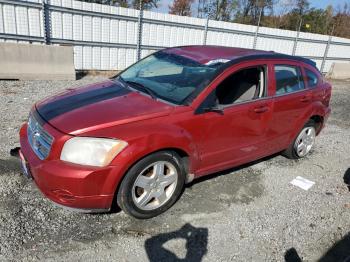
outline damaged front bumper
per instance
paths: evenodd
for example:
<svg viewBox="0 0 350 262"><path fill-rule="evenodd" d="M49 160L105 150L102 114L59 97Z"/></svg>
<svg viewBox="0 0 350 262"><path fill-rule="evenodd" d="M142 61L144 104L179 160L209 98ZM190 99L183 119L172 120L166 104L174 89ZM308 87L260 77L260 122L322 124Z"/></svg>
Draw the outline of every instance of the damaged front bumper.
<svg viewBox="0 0 350 262"><path fill-rule="evenodd" d="M95 212L105 212L110 210L114 196L112 192L108 194L104 188L112 171L111 167L102 168L86 167L81 166L54 159L50 160L40 160L31 148L28 142L26 124L21 128L20 135L20 140L21 148L16 148L10 151L11 155L20 157L23 173L29 178L33 180L42 193L48 198L56 204L86 213Z"/></svg>

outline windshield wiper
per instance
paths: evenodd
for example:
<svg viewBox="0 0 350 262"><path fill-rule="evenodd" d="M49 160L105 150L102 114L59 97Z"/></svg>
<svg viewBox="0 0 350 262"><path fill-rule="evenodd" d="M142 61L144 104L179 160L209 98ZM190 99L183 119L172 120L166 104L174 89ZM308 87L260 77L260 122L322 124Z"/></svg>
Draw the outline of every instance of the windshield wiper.
<svg viewBox="0 0 350 262"><path fill-rule="evenodd" d="M155 92L151 89L145 86L140 83L132 81L125 81L125 82L139 90L140 89L141 89L151 96L153 99L157 100L157 96L158 97Z"/></svg>

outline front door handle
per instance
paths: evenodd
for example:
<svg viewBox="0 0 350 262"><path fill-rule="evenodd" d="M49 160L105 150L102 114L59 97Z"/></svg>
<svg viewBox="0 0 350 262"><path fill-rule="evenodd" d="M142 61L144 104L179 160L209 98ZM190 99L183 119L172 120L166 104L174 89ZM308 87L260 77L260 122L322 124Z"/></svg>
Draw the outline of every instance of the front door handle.
<svg viewBox="0 0 350 262"><path fill-rule="evenodd" d="M268 111L269 109L269 107L265 106L260 106L262 107L257 107L252 110L256 113L263 113Z"/></svg>

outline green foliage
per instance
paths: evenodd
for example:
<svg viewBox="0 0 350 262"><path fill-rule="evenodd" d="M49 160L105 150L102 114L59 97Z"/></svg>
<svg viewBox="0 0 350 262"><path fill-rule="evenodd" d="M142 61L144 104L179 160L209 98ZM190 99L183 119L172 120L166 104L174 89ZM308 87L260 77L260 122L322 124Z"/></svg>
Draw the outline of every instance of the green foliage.
<svg viewBox="0 0 350 262"><path fill-rule="evenodd" d="M332 18L332 14L326 10L322 9L316 9L312 8L306 12L301 16L297 10L294 10L283 17L283 22L278 28L293 30L298 30L299 25L302 18L301 31L308 32L323 34L327 34Z"/></svg>
<svg viewBox="0 0 350 262"><path fill-rule="evenodd" d="M200 17L209 17L210 19L222 21L231 21L233 18L235 14L238 3L238 0L198 0L198 5L197 16Z"/></svg>
<svg viewBox="0 0 350 262"><path fill-rule="evenodd" d="M257 24L259 20L259 16L264 17L272 14L273 7L274 3L273 0L239 0L238 5L237 12L233 21L239 23L252 24L256 25Z"/></svg>
<svg viewBox="0 0 350 262"><path fill-rule="evenodd" d="M189 16L195 13L202 18L208 17L215 20L226 21L255 25L259 23L260 16L260 25L270 27L291 30L298 30L299 26L301 31L322 34L332 34L337 36L350 38L350 6L346 3L336 8L329 6L325 9L311 8L309 0L213 0L172 0L175 2L170 5L170 12L176 14ZM81 1L112 5L139 9L141 0L81 0ZM142 0L144 9L154 9L158 8L159 0ZM196 12L193 12L193 5L196 6ZM283 11L275 12L280 9Z"/></svg>
<svg viewBox="0 0 350 262"><path fill-rule="evenodd" d="M191 5L192 5L194 0L174 0L172 5L170 6L169 7L169 13L172 14L184 16L191 16Z"/></svg>

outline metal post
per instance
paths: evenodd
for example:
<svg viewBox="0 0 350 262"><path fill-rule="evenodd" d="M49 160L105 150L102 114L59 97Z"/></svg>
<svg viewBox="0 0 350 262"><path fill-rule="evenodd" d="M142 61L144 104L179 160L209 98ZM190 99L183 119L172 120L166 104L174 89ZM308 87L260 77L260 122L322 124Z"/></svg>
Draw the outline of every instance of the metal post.
<svg viewBox="0 0 350 262"><path fill-rule="evenodd" d="M261 7L259 14L258 24L256 30L254 38L253 47L253 49L256 49L258 35L260 24L262 12L262 8Z"/></svg>
<svg viewBox="0 0 350 262"><path fill-rule="evenodd" d="M208 28L209 20L209 14L206 20L206 23L204 29L203 41L203 45L206 45L207 37Z"/></svg>
<svg viewBox="0 0 350 262"><path fill-rule="evenodd" d="M139 10L138 23L138 27L137 44L137 60L138 62L141 58L141 52L142 38L142 34L143 12L143 2L144 1L140 0Z"/></svg>
<svg viewBox="0 0 350 262"><path fill-rule="evenodd" d="M320 69L321 73L323 73L324 67L327 59L328 53L331 43L334 30L335 26L336 25L333 25L331 33L329 36L327 43L327 44L324 54L322 61L321 67Z"/></svg>
<svg viewBox="0 0 350 262"><path fill-rule="evenodd" d="M328 39L326 48L324 54L322 61L321 67L320 70L322 74L323 72L323 71L327 57L330 45L332 38L331 34Z"/></svg>
<svg viewBox="0 0 350 262"><path fill-rule="evenodd" d="M293 48L292 55L295 56L298 42L299 37L302 24L302 19L300 19L299 28L298 26L297 34L295 39Z"/></svg>
<svg viewBox="0 0 350 262"><path fill-rule="evenodd" d="M51 26L50 15L48 5L46 2L48 0L42 0L42 12L43 24L44 38L44 42L49 45L50 44Z"/></svg>

